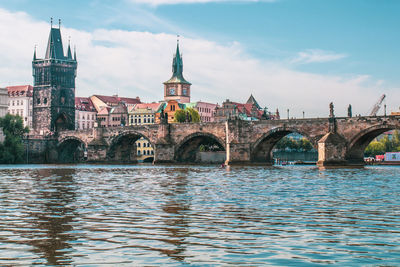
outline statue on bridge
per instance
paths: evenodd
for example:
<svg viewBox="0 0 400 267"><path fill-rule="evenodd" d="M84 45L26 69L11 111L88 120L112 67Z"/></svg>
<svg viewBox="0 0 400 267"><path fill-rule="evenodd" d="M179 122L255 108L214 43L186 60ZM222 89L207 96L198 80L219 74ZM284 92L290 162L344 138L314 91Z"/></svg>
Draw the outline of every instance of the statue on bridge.
<svg viewBox="0 0 400 267"><path fill-rule="evenodd" d="M168 113L164 113L164 108L161 108L160 113L160 123L164 124L168 124Z"/></svg>
<svg viewBox="0 0 400 267"><path fill-rule="evenodd" d="M351 119L352 115L352 108L351 104L349 104L348 109L348 117L350 117Z"/></svg>

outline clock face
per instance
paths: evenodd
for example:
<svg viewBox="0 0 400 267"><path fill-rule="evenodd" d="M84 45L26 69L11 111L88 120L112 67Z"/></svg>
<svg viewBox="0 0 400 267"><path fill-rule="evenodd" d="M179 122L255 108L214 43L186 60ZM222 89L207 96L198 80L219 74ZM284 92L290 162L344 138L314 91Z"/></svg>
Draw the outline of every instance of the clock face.
<svg viewBox="0 0 400 267"><path fill-rule="evenodd" d="M187 89L185 87L183 90L183 95L187 95Z"/></svg>
<svg viewBox="0 0 400 267"><path fill-rule="evenodd" d="M170 88L169 91L170 95L175 95L176 93L175 88Z"/></svg>

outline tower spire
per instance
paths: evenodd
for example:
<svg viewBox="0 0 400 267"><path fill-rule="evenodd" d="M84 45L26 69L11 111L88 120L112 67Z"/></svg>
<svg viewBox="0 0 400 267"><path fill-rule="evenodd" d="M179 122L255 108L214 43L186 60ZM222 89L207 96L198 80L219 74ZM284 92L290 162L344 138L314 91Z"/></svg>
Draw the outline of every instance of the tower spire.
<svg viewBox="0 0 400 267"><path fill-rule="evenodd" d="M58 28L53 28L53 18L51 18L51 27L46 52L45 59L65 59L66 57L64 56L63 47L60 29Z"/></svg>
<svg viewBox="0 0 400 267"><path fill-rule="evenodd" d="M178 76L182 77L183 68L183 64L181 56L179 49L179 35L177 35L177 46L175 55L173 61L173 67L172 65L173 74L174 76Z"/></svg>
<svg viewBox="0 0 400 267"><path fill-rule="evenodd" d="M34 53L33 60L35 61L37 59L36 52L36 44L34 47Z"/></svg>
<svg viewBox="0 0 400 267"><path fill-rule="evenodd" d="M72 59L72 54L70 44L70 38L69 36L68 44L67 59L72 60L73 58Z"/></svg>
<svg viewBox="0 0 400 267"><path fill-rule="evenodd" d="M76 52L76 46L74 46L74 61L77 61Z"/></svg>
<svg viewBox="0 0 400 267"><path fill-rule="evenodd" d="M51 28L53 28L53 17L50 18L51 22L50 20L51 24Z"/></svg>

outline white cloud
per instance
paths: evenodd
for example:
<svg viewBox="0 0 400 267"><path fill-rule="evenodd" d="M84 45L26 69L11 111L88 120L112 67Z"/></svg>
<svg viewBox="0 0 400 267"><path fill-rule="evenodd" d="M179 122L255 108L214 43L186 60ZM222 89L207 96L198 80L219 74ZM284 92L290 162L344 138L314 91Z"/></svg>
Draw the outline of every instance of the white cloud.
<svg viewBox="0 0 400 267"><path fill-rule="evenodd" d="M325 62L336 61L347 57L347 55L345 54L335 53L330 51L326 51L317 49L308 49L310 50L303 51L298 53L296 58L292 59L292 63L302 64L313 63L321 63Z"/></svg>
<svg viewBox="0 0 400 267"><path fill-rule="evenodd" d="M293 70L281 63L261 61L247 55L241 44L235 42L228 45L222 45L208 40L184 38L180 40L184 63L184 77L192 83L192 101L200 100L221 103L227 98L236 101L246 101L251 92L262 106L266 106L271 110L279 109L284 118L286 111L289 107L291 116L301 117L303 110L309 116L327 116L329 112L328 105L332 100L335 104L336 115L345 115L348 103L352 104L354 114L367 112L383 92L388 95L388 110L392 107L397 109L398 104L394 100L400 98L400 89L381 92L384 82L376 81L365 75L349 75L345 77L308 73ZM176 47L176 37L170 34L100 29L90 32L69 28L62 28L64 43L70 35L71 42L77 46L78 70L76 96L88 96L94 94L112 94L117 93L122 96L134 97L140 96L143 101L160 101L163 97L163 82L170 78L171 72L172 57ZM32 84L31 65L34 44L38 45L38 57L43 57L49 32L49 24L34 20L25 13L14 13L0 9L0 31L5 36L0 43L0 86L23 84Z"/></svg>
<svg viewBox="0 0 400 267"><path fill-rule="evenodd" d="M278 0L130 0L131 2L136 3L150 5L154 6L163 5L184 4L206 3L215 2L275 2Z"/></svg>

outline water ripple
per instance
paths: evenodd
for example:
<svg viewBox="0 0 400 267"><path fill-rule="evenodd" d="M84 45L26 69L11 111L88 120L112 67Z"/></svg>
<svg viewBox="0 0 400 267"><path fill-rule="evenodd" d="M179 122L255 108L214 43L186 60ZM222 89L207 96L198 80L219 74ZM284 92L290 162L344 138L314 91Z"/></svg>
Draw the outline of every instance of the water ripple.
<svg viewBox="0 0 400 267"><path fill-rule="evenodd" d="M97 165L57 166L22 165L0 167L0 265L10 266L27 265L64 265L87 266L109 265L128 266L158 265L179 266L183 265L206 266L225 265L238 266L319 266L323 265L346 266L350 265L393 266L400 264L400 180L398 167L373 167L357 170L331 170L321 171L314 167L289 166L282 168L243 167L227 170L209 166L101 166Z"/></svg>

